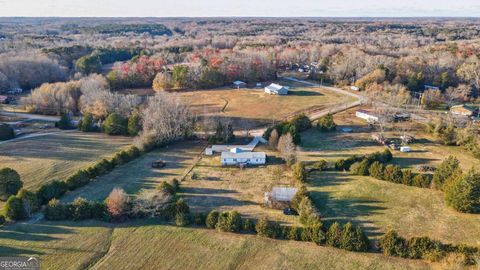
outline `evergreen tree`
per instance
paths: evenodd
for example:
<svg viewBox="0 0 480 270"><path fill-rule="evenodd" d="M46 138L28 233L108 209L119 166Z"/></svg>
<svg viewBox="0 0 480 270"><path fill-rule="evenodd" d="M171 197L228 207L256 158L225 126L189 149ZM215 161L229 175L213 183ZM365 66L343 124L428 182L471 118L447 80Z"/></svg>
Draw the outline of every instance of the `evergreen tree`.
<svg viewBox="0 0 480 270"><path fill-rule="evenodd" d="M369 175L375 178L380 180L384 180L384 176L385 166L381 163L377 161L373 162L375 163L372 163L369 169Z"/></svg>
<svg viewBox="0 0 480 270"><path fill-rule="evenodd" d="M293 175L295 179L296 180L302 183L306 181L307 179L307 173L306 171L304 162L296 162L292 167Z"/></svg>
<svg viewBox="0 0 480 270"><path fill-rule="evenodd" d="M480 213L480 174L471 169L469 172L464 175L458 173L453 175L452 176L445 185L445 200L448 205L461 212L470 213Z"/></svg>
<svg viewBox="0 0 480 270"><path fill-rule="evenodd" d="M22 182L19 174L14 170L10 168L4 168L0 169L0 200L6 201L11 195L16 195L19 190L23 187L23 182Z"/></svg>
<svg viewBox="0 0 480 270"><path fill-rule="evenodd" d="M317 128L318 130L323 132L328 131L333 131L335 130L337 126L335 122L334 123L333 115L331 114L327 114L319 119L317 123Z"/></svg>
<svg viewBox="0 0 480 270"><path fill-rule="evenodd" d="M136 111L128 118L127 131L129 136L134 137L138 135L142 128L141 121L141 117L138 111Z"/></svg>
<svg viewBox="0 0 480 270"><path fill-rule="evenodd" d="M107 117L102 126L102 131L110 135L126 135L127 133L127 120L123 117L120 115L116 113L112 113Z"/></svg>
<svg viewBox="0 0 480 270"><path fill-rule="evenodd" d="M337 248L340 247L341 243L342 233L341 225L340 227L339 223L336 222L332 224L328 230L326 236L326 243L328 246L337 247Z"/></svg>
<svg viewBox="0 0 480 270"><path fill-rule="evenodd" d="M90 113L86 113L83 118L79 123L79 130L83 131L84 132L90 132L94 131L94 122L93 115Z"/></svg>
<svg viewBox="0 0 480 270"><path fill-rule="evenodd" d="M407 242L405 238L400 237L396 231L390 230L392 231L387 232L380 240L380 247L385 255L394 256L405 257L407 256L408 248Z"/></svg>
<svg viewBox="0 0 480 270"><path fill-rule="evenodd" d="M5 210L6 216L12 220L21 220L27 217L26 216L25 210L23 205L23 201L19 198L13 195L8 198L8 199L5 206Z"/></svg>
<svg viewBox="0 0 480 270"><path fill-rule="evenodd" d="M450 156L442 162L437 168L433 176L433 182L436 188L439 189L443 190L443 186L448 178L454 174L459 168L459 163L458 159L452 156Z"/></svg>

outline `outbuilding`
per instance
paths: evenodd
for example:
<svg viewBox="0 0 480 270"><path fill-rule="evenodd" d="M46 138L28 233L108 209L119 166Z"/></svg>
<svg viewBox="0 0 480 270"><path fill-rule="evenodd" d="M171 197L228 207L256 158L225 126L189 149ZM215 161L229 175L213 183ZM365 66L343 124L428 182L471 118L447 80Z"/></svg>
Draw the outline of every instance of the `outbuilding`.
<svg viewBox="0 0 480 270"><path fill-rule="evenodd" d="M273 83L266 87L265 88L265 93L267 93L273 95L287 95L289 90L289 87L284 86L277 84Z"/></svg>
<svg viewBox="0 0 480 270"><path fill-rule="evenodd" d="M236 81L234 82L233 83L233 87L237 89L244 88L246 88L247 84L245 82L241 81Z"/></svg>
<svg viewBox="0 0 480 270"><path fill-rule="evenodd" d="M358 110L356 113L356 117L361 118L369 122L377 122L379 119L379 117L371 112L364 110Z"/></svg>
<svg viewBox="0 0 480 270"><path fill-rule="evenodd" d="M450 111L451 113L457 115L467 116L469 117L474 115L476 111L474 108L466 105L458 105L450 107Z"/></svg>
<svg viewBox="0 0 480 270"><path fill-rule="evenodd" d="M271 191L269 192L265 192L264 196L265 204L270 207L274 208L281 209L285 207L289 207L292 200L296 194L298 190L297 188L287 187L273 187Z"/></svg>
<svg viewBox="0 0 480 270"><path fill-rule="evenodd" d="M411 148L408 146L402 146L401 148L400 146L400 151L403 152L411 152Z"/></svg>

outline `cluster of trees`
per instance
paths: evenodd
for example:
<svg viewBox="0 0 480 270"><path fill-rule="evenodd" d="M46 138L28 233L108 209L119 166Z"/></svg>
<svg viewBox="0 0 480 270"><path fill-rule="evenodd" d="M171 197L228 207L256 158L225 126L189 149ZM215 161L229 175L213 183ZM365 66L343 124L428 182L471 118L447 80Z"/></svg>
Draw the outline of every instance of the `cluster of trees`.
<svg viewBox="0 0 480 270"><path fill-rule="evenodd" d="M295 144L299 144L301 141L301 137L300 133L307 130L312 127L310 120L305 114L301 114L295 116L288 121L284 121L273 126L268 128L263 135L264 138L270 141L275 139L275 137L277 141L281 136L288 134L292 137L292 139Z"/></svg>
<svg viewBox="0 0 480 270"><path fill-rule="evenodd" d="M75 66L76 71L83 73L83 74L100 73L102 72L102 65L113 63L117 61L124 61L129 60L135 55L139 54L139 50L135 49L122 49L104 48L100 48L87 55L82 56L76 61Z"/></svg>
<svg viewBox="0 0 480 270"><path fill-rule="evenodd" d="M229 121L222 121L217 119L216 123L215 124L215 133L211 135L208 136L208 140L210 144L219 143L227 144L232 142L235 138L233 127L232 123Z"/></svg>
<svg viewBox="0 0 480 270"><path fill-rule="evenodd" d="M445 191L445 203L458 211L468 213L480 213L480 173L476 172L474 168L465 173L463 173L459 165L459 161L455 157L450 156L439 165L433 176L433 183L436 188Z"/></svg>
<svg viewBox="0 0 480 270"><path fill-rule="evenodd" d="M360 162L366 159L367 160L372 163L376 161L380 162L381 163L386 163L392 160L393 156L390 150L386 149L382 152L377 152L367 155L360 155L362 156L356 155L352 156L346 159L341 159L336 161L334 165L335 169L341 171L346 170L348 171L353 164L357 162Z"/></svg>
<svg viewBox="0 0 480 270"><path fill-rule="evenodd" d="M460 262L466 265L473 265L476 263L475 258L480 251L479 248L462 245L458 245L444 244L438 241L433 240L427 237L413 237L408 240L398 235L397 231L391 230L384 235L380 240L379 245L384 254L389 256L393 256L414 259L425 259L433 261L439 261L451 254L457 254L461 260Z"/></svg>
<svg viewBox="0 0 480 270"><path fill-rule="evenodd" d="M164 59L153 56L144 56L133 57L130 61L122 63L116 63L111 71L106 75L111 88L116 89L134 88L143 87L150 87L157 73L165 70L166 63Z"/></svg>
<svg viewBox="0 0 480 270"><path fill-rule="evenodd" d="M17 173L10 169L2 169L0 176L1 183L5 178L5 186L2 186L2 195L4 198L9 196L6 204L6 214L9 219L14 220L20 220L29 217L43 205L48 203L53 199L57 199L67 192L72 191L86 185L98 177L107 174L117 166L131 161L140 156L142 152L137 148L133 146L128 149L117 152L111 159L103 159L95 164L85 169L80 170L63 181L56 180L43 185L35 192L23 189L19 190L22 186L21 182Z"/></svg>
<svg viewBox="0 0 480 270"><path fill-rule="evenodd" d="M431 133L435 135L443 144L448 145L455 145L460 146L472 153L475 158L480 159L480 130L478 126L474 123L469 123L464 127L460 127L456 126L453 122L448 123L448 124L440 120L440 121L428 123L426 126L426 131Z"/></svg>
<svg viewBox="0 0 480 270"><path fill-rule="evenodd" d="M19 87L23 89L30 89L38 86L43 83L50 82L65 81L68 76L67 70L56 61L51 59L44 55L34 52L28 53L2 54L0 58L0 92L9 90L13 88Z"/></svg>

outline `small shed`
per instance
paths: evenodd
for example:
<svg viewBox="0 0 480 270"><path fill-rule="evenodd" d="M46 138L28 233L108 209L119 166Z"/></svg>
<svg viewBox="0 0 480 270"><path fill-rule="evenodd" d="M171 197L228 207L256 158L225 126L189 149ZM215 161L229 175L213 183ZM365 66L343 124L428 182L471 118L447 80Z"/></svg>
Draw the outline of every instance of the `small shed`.
<svg viewBox="0 0 480 270"><path fill-rule="evenodd" d="M270 207L277 209L282 209L286 207L289 207L290 203L296 194L298 190L297 188L287 187L273 187L271 191L269 192L265 192L265 204Z"/></svg>
<svg viewBox="0 0 480 270"><path fill-rule="evenodd" d="M411 152L411 148L408 146L402 146L401 148L400 146L400 151L403 152Z"/></svg>
<svg viewBox="0 0 480 270"><path fill-rule="evenodd" d="M373 113L365 110L358 110L356 113L356 117L363 119L369 122L377 122L379 119L379 117Z"/></svg>
<svg viewBox="0 0 480 270"><path fill-rule="evenodd" d="M246 88L247 84L245 82L241 81L237 81L233 82L233 87L237 89Z"/></svg>

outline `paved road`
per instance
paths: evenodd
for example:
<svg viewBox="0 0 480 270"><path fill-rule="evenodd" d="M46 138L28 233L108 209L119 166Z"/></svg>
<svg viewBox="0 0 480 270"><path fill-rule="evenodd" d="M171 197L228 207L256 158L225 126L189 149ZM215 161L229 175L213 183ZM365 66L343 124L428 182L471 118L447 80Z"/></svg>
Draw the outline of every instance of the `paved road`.
<svg viewBox="0 0 480 270"><path fill-rule="evenodd" d="M56 122L60 120L60 117L58 116L51 116L35 114L25 113L12 112L8 112L0 111L0 115L8 116L11 117L15 117L24 118L28 120L39 120L51 122Z"/></svg>

